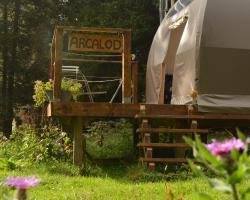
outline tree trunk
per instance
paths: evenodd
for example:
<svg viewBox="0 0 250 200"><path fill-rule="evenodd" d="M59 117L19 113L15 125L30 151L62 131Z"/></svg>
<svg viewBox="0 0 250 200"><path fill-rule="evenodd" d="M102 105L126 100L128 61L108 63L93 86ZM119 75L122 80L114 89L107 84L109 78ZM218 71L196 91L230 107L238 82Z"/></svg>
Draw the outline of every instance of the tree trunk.
<svg viewBox="0 0 250 200"><path fill-rule="evenodd" d="M13 107L14 105L14 95L13 97L14 85L15 69L18 65L17 58L17 47L18 43L19 27L20 6L20 0L15 0L14 3L15 8L14 9L14 13L13 30L13 34L11 46L11 61L8 70L8 77L7 104L7 123L6 130L7 134L11 134L12 132L12 122L14 115Z"/></svg>
<svg viewBox="0 0 250 200"><path fill-rule="evenodd" d="M3 64L2 73L2 110L3 128L3 132L6 133L6 127L7 111L6 107L7 89L7 75L8 57L8 0L3 0L3 35L2 46L3 44L2 51Z"/></svg>

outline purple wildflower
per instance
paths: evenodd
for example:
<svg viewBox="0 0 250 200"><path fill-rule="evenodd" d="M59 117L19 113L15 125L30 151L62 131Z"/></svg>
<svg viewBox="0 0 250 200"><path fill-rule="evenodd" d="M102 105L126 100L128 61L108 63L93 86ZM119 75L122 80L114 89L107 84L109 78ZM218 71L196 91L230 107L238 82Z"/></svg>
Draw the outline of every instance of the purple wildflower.
<svg viewBox="0 0 250 200"><path fill-rule="evenodd" d="M244 149L245 147L245 143L239 139L233 138L232 139L226 140L222 142L219 142L215 140L212 140L212 143L205 146L207 147L207 148L213 155L218 156L225 154L231 153L230 152L234 149L235 149L239 151Z"/></svg>
<svg viewBox="0 0 250 200"><path fill-rule="evenodd" d="M15 188L20 189L26 189L30 187L34 187L38 185L40 181L40 180L35 177L8 177L5 182L5 185L17 187Z"/></svg>

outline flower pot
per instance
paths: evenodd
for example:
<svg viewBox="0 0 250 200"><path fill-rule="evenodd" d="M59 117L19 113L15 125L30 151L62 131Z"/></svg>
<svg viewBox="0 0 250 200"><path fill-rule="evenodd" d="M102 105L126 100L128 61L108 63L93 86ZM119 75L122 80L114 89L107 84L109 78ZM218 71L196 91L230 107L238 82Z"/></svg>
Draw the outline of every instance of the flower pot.
<svg viewBox="0 0 250 200"><path fill-rule="evenodd" d="M63 102L67 102L71 101L71 92L67 91L61 91L61 101Z"/></svg>
<svg viewBox="0 0 250 200"><path fill-rule="evenodd" d="M61 91L61 101L63 102L67 102L71 101L71 93L68 91ZM54 100L53 94L53 90L46 90L46 93L50 102L53 102Z"/></svg>
<svg viewBox="0 0 250 200"><path fill-rule="evenodd" d="M49 100L51 102L54 100L53 95L53 90L46 90L46 93Z"/></svg>

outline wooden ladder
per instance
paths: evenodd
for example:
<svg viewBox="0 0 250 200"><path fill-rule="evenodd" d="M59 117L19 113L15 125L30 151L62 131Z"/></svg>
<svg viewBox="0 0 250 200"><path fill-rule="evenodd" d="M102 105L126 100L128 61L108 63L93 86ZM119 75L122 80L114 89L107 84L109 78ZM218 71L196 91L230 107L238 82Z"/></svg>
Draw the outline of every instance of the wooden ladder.
<svg viewBox="0 0 250 200"><path fill-rule="evenodd" d="M159 158L154 157L154 151L158 149L172 149L176 151L180 150L183 152L191 147L182 140L181 139L174 143L163 143L152 141L152 137L153 138L160 133L163 134L171 134L172 136L176 136L180 138L184 135L188 135L192 137L196 134L202 135L203 138L206 137L209 132L209 129L199 129L198 126L197 120L191 120L190 127L184 128L155 127L153 129L150 125L151 120L159 119L158 118L159 115L147 115L143 106L142 106L140 110L140 114L135 116L140 122L140 126L136 131L139 135L140 140L137 146L143 149L143 157L140 158L141 161L147 165L150 170L154 170L157 163L183 163L187 162L187 158L185 156L181 157L170 157L166 156ZM169 115L160 115L160 119L174 119L179 119L179 115L175 118L173 114L169 118Z"/></svg>

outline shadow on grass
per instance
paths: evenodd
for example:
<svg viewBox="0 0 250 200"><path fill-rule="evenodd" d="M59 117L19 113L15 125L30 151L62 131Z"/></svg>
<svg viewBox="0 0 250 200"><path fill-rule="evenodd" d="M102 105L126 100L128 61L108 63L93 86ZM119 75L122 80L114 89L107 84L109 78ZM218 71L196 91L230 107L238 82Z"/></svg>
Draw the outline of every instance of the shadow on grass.
<svg viewBox="0 0 250 200"><path fill-rule="evenodd" d="M107 177L117 180L115 181L130 182L136 183L153 182L179 181L195 178L194 175L190 170L188 166L183 164L179 165L158 165L156 171L149 171L146 167L141 164L137 162L131 162L127 160L103 160L94 163L88 163L85 169L82 169L81 173L83 176L98 177Z"/></svg>

